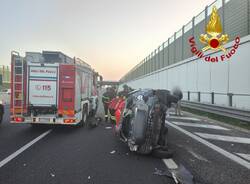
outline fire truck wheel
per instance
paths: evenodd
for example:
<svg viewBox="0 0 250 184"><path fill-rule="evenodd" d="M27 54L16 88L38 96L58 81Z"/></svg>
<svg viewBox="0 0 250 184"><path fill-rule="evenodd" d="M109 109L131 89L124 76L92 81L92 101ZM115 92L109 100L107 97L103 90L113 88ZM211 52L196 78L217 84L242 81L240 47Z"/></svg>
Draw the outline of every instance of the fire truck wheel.
<svg viewBox="0 0 250 184"><path fill-rule="evenodd" d="M94 128L98 126L98 121L93 117L89 117L88 120L88 128Z"/></svg>
<svg viewBox="0 0 250 184"><path fill-rule="evenodd" d="M89 115L90 117L94 117L95 115L95 110L91 110Z"/></svg>

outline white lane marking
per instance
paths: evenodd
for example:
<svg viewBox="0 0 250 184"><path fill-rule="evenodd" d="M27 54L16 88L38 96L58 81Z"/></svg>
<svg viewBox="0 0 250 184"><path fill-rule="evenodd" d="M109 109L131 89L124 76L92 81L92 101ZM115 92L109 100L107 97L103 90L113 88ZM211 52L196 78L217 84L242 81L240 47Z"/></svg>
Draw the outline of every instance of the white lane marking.
<svg viewBox="0 0 250 184"><path fill-rule="evenodd" d="M176 163L175 163L173 159L163 159L163 161L168 168L169 169L177 169L178 167Z"/></svg>
<svg viewBox="0 0 250 184"><path fill-rule="evenodd" d="M207 139L216 140L230 142L241 143L246 144L250 144L250 138L236 137L230 136L226 136L214 134L210 134L195 132L195 134L203 138Z"/></svg>
<svg viewBox="0 0 250 184"><path fill-rule="evenodd" d="M245 159L250 161L250 154L236 153L236 154Z"/></svg>
<svg viewBox="0 0 250 184"><path fill-rule="evenodd" d="M16 157L31 146L44 137L49 134L52 130L50 129L39 136L22 147L18 150L10 155L6 158L0 162L0 168L2 167L10 161Z"/></svg>
<svg viewBox="0 0 250 184"><path fill-rule="evenodd" d="M221 154L235 162L247 168L248 169L250 169L250 163L243 159L235 155L230 153L223 149L205 140L187 131L167 121L165 121L169 124L167 125L170 126L176 129L190 137L199 142L207 146L215 151L216 151Z"/></svg>
<svg viewBox="0 0 250 184"><path fill-rule="evenodd" d="M201 121L201 119L189 117L183 117L175 116L166 117L169 119L173 119L186 120L199 121Z"/></svg>
<svg viewBox="0 0 250 184"><path fill-rule="evenodd" d="M178 125L192 127L204 128L211 129L224 130L228 130L226 131L231 130L220 126L207 124L201 124L191 123L185 122L187 123L182 122L178 122L172 121L172 123L174 123L176 125Z"/></svg>

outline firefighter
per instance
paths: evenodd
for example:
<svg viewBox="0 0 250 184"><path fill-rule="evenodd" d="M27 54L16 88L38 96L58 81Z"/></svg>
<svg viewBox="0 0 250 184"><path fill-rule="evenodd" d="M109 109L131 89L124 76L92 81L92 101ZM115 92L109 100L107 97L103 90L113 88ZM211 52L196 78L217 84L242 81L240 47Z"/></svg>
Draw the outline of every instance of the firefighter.
<svg viewBox="0 0 250 184"><path fill-rule="evenodd" d="M175 104L175 114L181 116L181 101L183 97L183 94L180 88L179 87L175 87L173 90L173 94L177 99L178 100Z"/></svg>
<svg viewBox="0 0 250 184"><path fill-rule="evenodd" d="M118 93L116 97L111 100L108 107L108 114L112 124L113 123L115 124L119 122L117 122L118 112L119 112L123 109L124 101L128 96L129 92L133 91L131 90L133 89L129 87L125 84L124 86L123 84L123 90ZM112 95L115 95L116 93L114 91L117 88L113 87L110 89L114 90L111 92L113 92Z"/></svg>
<svg viewBox="0 0 250 184"><path fill-rule="evenodd" d="M127 97L130 91L132 91L132 88L128 87L125 83L125 85L123 85L123 91L120 91L118 95L120 97L128 98Z"/></svg>
<svg viewBox="0 0 250 184"><path fill-rule="evenodd" d="M107 123L108 119L108 107L110 102L115 96L115 91L111 88L109 87L105 90L107 91L103 94L102 99L103 104L105 113L105 120Z"/></svg>
<svg viewBox="0 0 250 184"><path fill-rule="evenodd" d="M110 119L112 124L114 124L118 123L116 115L118 110L119 112L119 109L121 113L121 105L124 101L126 98L127 97L123 96L123 93L119 92L117 96L115 97L117 98L113 98L109 104L108 108L109 116Z"/></svg>

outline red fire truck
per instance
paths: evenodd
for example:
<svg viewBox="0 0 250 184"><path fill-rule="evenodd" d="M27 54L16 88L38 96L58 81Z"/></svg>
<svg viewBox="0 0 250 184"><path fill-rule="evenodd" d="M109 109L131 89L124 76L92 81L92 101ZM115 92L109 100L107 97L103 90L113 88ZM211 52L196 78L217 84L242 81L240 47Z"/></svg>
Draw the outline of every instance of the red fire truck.
<svg viewBox="0 0 250 184"><path fill-rule="evenodd" d="M26 52L25 57L21 57L18 52L12 52L11 57L11 101L10 105L11 111L11 123L21 124L24 123L29 123L33 125L40 124L53 124L76 125L84 126L89 116L93 116L95 114L97 107L97 83L98 73L93 70L90 65L77 58L71 58L60 52L48 51L43 51L42 53L32 52Z"/></svg>

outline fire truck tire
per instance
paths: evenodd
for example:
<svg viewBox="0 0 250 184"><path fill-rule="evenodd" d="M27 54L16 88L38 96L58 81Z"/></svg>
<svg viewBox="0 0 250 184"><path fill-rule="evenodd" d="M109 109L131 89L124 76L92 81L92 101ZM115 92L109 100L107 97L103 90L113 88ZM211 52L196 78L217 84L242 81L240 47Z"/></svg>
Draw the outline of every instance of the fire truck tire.
<svg viewBox="0 0 250 184"><path fill-rule="evenodd" d="M94 117L95 115L96 110L95 112L95 110L91 110L89 115L90 117Z"/></svg>
<svg viewBox="0 0 250 184"><path fill-rule="evenodd" d="M88 121L88 128L94 128L98 126L98 121L93 117L89 117L87 121Z"/></svg>

